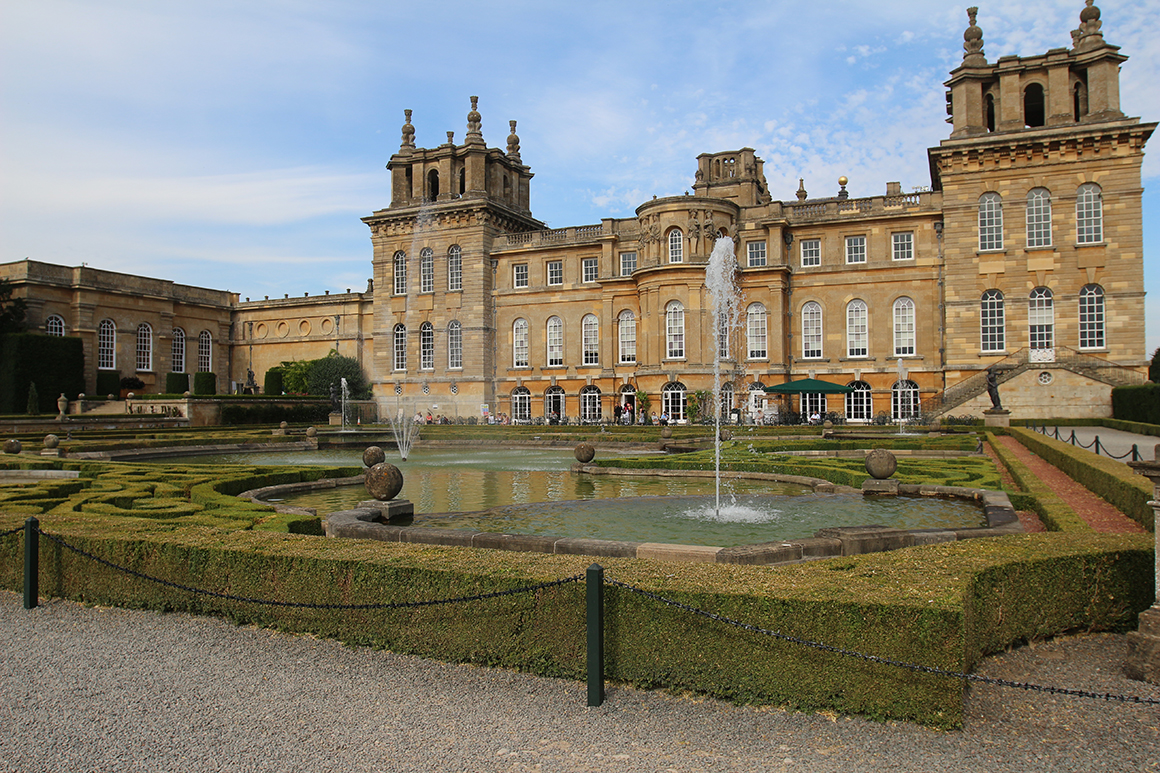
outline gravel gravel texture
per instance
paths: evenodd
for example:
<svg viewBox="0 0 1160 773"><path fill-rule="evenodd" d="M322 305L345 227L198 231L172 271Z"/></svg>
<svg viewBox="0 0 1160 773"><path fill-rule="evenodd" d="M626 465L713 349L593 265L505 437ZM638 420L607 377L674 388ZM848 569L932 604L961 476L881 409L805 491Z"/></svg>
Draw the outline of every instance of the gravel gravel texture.
<svg viewBox="0 0 1160 773"><path fill-rule="evenodd" d="M586 708L584 683L430 661L187 615L84 606L54 599L26 612L17 593L0 592L4 655L0 660L0 769L6 773L82 771L311 771L650 771L1145 771L1160 767L1160 709L988 686L974 686L967 700L967 727L962 732L938 732L903 723L878 723L857 718L789 713L768 707L740 707L712 700L611 686L603 707ZM1085 635L1032 645L985 661L979 673L1056 686L1160 699L1160 687L1125 679L1120 670L1126 647L1121 635Z"/></svg>

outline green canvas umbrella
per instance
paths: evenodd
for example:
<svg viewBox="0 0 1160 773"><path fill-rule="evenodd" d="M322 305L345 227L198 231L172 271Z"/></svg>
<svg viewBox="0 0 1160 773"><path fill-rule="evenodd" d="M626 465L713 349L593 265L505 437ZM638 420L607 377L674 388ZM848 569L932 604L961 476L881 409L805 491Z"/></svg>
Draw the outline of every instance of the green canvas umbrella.
<svg viewBox="0 0 1160 773"><path fill-rule="evenodd" d="M844 386L816 379L808 378L787 383L763 388L766 393L781 394L822 393L826 394L849 393L855 391L850 387Z"/></svg>

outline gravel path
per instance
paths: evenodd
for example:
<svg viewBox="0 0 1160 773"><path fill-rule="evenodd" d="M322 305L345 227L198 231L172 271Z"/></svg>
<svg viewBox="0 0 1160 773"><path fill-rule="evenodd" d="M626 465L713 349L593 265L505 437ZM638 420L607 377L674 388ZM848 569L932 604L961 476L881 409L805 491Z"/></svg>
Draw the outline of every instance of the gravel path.
<svg viewBox="0 0 1160 773"><path fill-rule="evenodd" d="M1066 502L1078 516L1097 532L1108 533L1143 533L1145 529L1108 502L1096 495L1079 483L1023 446L1015 437L1001 436L996 439L1017 459L1024 464L1046 485Z"/></svg>
<svg viewBox="0 0 1160 773"><path fill-rule="evenodd" d="M877 723L855 718L798 714L616 687L601 708L586 708L583 683L429 661L186 615L83 606L57 599L26 612L17 593L0 592L4 658L0 659L0 771L26 773L69 771L310 771L747 771L1145 771L1160 766L1160 709L976 685L968 699L965 731L941 733L902 723ZM1034 645L987 661L979 672L1043 684L1160 699L1160 687L1127 680L1119 674L1125 648L1119 635L1089 635Z"/></svg>

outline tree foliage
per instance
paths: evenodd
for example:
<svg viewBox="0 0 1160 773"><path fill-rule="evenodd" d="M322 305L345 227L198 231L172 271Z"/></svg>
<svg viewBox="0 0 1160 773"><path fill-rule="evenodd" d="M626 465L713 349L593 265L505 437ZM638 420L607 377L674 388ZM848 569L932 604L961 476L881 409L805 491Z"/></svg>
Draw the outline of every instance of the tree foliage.
<svg viewBox="0 0 1160 773"><path fill-rule="evenodd" d="M1149 380L1155 383L1160 383L1160 346L1154 352L1150 362L1149 373Z"/></svg>
<svg viewBox="0 0 1160 773"><path fill-rule="evenodd" d="M354 398L364 398L369 396L369 386L357 359L340 355L333 350L326 357L307 361L295 361L283 362L281 366L283 389L288 393L292 393L328 396L332 386L338 387L342 378L346 378L350 396Z"/></svg>
<svg viewBox="0 0 1160 773"><path fill-rule="evenodd" d="M12 286L8 279L0 279L0 334L22 332L26 329L25 320L27 309L27 303L25 299L12 297Z"/></svg>

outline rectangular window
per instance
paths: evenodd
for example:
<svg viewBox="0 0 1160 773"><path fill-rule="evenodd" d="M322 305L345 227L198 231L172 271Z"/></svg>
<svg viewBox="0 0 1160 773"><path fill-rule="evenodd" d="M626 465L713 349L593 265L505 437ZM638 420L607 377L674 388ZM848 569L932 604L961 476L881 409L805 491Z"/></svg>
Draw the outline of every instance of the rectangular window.
<svg viewBox="0 0 1160 773"><path fill-rule="evenodd" d="M620 255L620 276L630 276L637 268L637 252L622 252Z"/></svg>
<svg viewBox="0 0 1160 773"><path fill-rule="evenodd" d="M748 243L747 247L748 257L748 267L763 267L767 265L766 241L754 241Z"/></svg>
<svg viewBox="0 0 1160 773"><path fill-rule="evenodd" d="M801 242L801 264L803 267L820 266L820 239L808 239Z"/></svg>
<svg viewBox="0 0 1160 773"><path fill-rule="evenodd" d="M562 261L551 261L547 263L547 269L548 285L563 285L563 265Z"/></svg>
<svg viewBox="0 0 1160 773"><path fill-rule="evenodd" d="M862 264L866 262L867 256L865 236L848 236L845 241L846 247L846 264Z"/></svg>
<svg viewBox="0 0 1160 773"><path fill-rule="evenodd" d="M513 286L516 288L526 288L529 286L528 273L528 264L518 264L513 266Z"/></svg>
<svg viewBox="0 0 1160 773"><path fill-rule="evenodd" d="M598 278L598 258L584 258L582 262L582 270L583 282L588 283L596 282Z"/></svg>
<svg viewBox="0 0 1160 773"><path fill-rule="evenodd" d="M914 259L913 244L913 234L909 232L904 233L896 233L892 235L893 257L894 261L909 260Z"/></svg>

